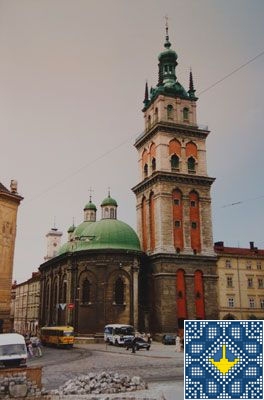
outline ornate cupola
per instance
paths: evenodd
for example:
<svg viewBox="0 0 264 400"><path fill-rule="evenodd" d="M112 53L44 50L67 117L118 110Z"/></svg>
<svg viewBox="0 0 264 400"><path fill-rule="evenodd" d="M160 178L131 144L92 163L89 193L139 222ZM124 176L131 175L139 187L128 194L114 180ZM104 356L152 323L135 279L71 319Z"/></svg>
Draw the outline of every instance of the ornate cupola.
<svg viewBox="0 0 264 400"><path fill-rule="evenodd" d="M95 222L96 220L96 213L97 209L94 203L92 203L91 198L91 196L90 195L89 203L86 204L84 208L84 221L87 222Z"/></svg>
<svg viewBox="0 0 264 400"><path fill-rule="evenodd" d="M118 205L115 199L111 198L110 194L110 190L108 193L108 197L103 200L101 204L102 214L102 219L117 219L117 209Z"/></svg>

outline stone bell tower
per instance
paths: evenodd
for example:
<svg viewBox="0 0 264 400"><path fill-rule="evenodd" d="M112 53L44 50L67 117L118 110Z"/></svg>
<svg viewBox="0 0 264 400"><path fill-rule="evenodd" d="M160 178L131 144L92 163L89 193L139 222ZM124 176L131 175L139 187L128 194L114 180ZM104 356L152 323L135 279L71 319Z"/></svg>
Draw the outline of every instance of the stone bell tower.
<svg viewBox="0 0 264 400"><path fill-rule="evenodd" d="M142 248L147 255L146 265L141 276L141 283L145 297L141 299L143 327L147 325L156 332L175 331L175 329L183 329L184 319L217 319L216 290L216 259L213 247L210 188L215 179L208 176L206 158L206 139L209 133L208 128L197 123L196 106L198 99L195 95L192 72L189 78L189 91L185 90L176 77L177 55L171 48L168 32L168 26L166 26L166 37L164 47L158 58L158 84L149 90L146 83L143 110L146 130L136 139L135 146L138 152L139 182L133 189L137 202L137 226Z"/></svg>

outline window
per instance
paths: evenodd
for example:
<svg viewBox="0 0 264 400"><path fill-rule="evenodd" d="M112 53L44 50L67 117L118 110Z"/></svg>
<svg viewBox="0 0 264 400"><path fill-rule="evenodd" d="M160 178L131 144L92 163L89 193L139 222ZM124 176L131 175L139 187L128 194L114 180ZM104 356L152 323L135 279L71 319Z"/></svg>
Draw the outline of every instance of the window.
<svg viewBox="0 0 264 400"><path fill-rule="evenodd" d="M172 154L171 161L171 169L174 170L179 170L179 158L178 156L174 154L173 156Z"/></svg>
<svg viewBox="0 0 264 400"><path fill-rule="evenodd" d="M180 228L181 224L181 221L176 220L175 222L175 226L176 228Z"/></svg>
<svg viewBox="0 0 264 400"><path fill-rule="evenodd" d="M230 287L228 288L233 287L233 278L229 276L227 278L227 287Z"/></svg>
<svg viewBox="0 0 264 400"><path fill-rule="evenodd" d="M152 160L152 171L155 171L156 169L156 160L154 157Z"/></svg>
<svg viewBox="0 0 264 400"><path fill-rule="evenodd" d="M188 108L184 108L183 111L183 119L184 121L189 120L189 109Z"/></svg>
<svg viewBox="0 0 264 400"><path fill-rule="evenodd" d="M249 298L249 308L255 308L255 299L253 298Z"/></svg>
<svg viewBox="0 0 264 400"><path fill-rule="evenodd" d="M253 288L253 278L248 278L247 280L248 284L248 288Z"/></svg>
<svg viewBox="0 0 264 400"><path fill-rule="evenodd" d="M148 166L146 163L144 166L144 177L147 177L148 175Z"/></svg>
<svg viewBox="0 0 264 400"><path fill-rule="evenodd" d="M246 268L247 270L251 270L252 266L251 268L251 262L249 259L246 264Z"/></svg>
<svg viewBox="0 0 264 400"><path fill-rule="evenodd" d="M260 308L263 309L264 309L264 299L260 299Z"/></svg>
<svg viewBox="0 0 264 400"><path fill-rule="evenodd" d="M257 269L260 270L262 269L262 266L260 261L257 261Z"/></svg>
<svg viewBox="0 0 264 400"><path fill-rule="evenodd" d="M229 297L228 300L228 306L229 308L233 308L234 306L234 298L233 297Z"/></svg>
<svg viewBox="0 0 264 400"><path fill-rule="evenodd" d="M151 117L149 114L148 119L148 128L150 128L151 124Z"/></svg>
<svg viewBox="0 0 264 400"><path fill-rule="evenodd" d="M173 107L172 105L168 105L167 108L167 118L169 119L173 119Z"/></svg>
<svg viewBox="0 0 264 400"><path fill-rule="evenodd" d="M231 264L231 260L226 260L225 262L226 268L232 268Z"/></svg>
<svg viewBox="0 0 264 400"><path fill-rule="evenodd" d="M264 287L263 282L263 278L258 278L258 288L263 288Z"/></svg>
<svg viewBox="0 0 264 400"><path fill-rule="evenodd" d="M190 172L194 173L195 171L195 159L193 157L189 157L188 160L188 172Z"/></svg>
<svg viewBox="0 0 264 400"><path fill-rule="evenodd" d="M195 222L191 222L191 227L192 229L196 229L197 227L197 223Z"/></svg>
<svg viewBox="0 0 264 400"><path fill-rule="evenodd" d="M81 299L82 303L89 303L90 301L90 286L91 286L89 281L86 277L82 284L82 297Z"/></svg>
<svg viewBox="0 0 264 400"><path fill-rule="evenodd" d="M196 206L196 202L192 200L190 203L191 207L195 207Z"/></svg>
<svg viewBox="0 0 264 400"><path fill-rule="evenodd" d="M119 305L123 305L124 303L124 283L121 277L120 277L116 280L115 284L114 293L114 298L115 304Z"/></svg>
<svg viewBox="0 0 264 400"><path fill-rule="evenodd" d="M174 205L180 205L180 199L174 199Z"/></svg>

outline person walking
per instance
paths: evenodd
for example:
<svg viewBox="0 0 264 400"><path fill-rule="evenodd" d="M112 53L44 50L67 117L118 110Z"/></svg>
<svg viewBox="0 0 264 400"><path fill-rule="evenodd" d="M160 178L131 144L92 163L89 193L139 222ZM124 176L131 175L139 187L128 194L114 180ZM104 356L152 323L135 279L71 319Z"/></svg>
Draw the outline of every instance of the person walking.
<svg viewBox="0 0 264 400"><path fill-rule="evenodd" d="M176 342L176 350L174 351L178 352L181 352L181 339L179 335L180 334L177 334L175 342Z"/></svg>

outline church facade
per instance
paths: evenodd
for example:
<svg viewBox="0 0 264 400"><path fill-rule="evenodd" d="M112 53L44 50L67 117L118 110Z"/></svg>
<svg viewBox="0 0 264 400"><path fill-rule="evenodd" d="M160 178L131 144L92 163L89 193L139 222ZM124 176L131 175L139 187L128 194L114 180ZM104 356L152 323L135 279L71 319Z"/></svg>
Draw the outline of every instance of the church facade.
<svg viewBox="0 0 264 400"><path fill-rule="evenodd" d="M84 220L82 224L70 227L68 231L68 242L63 245L56 256L48 257L40 267L41 277L41 306L40 325L71 323L79 334L101 332L106 323L132 324L138 329L154 333L173 332L184 327L184 319L218 319L216 257L213 244L210 189L214 179L207 175L206 150L206 141L209 131L197 123L196 110L197 101L191 72L188 92L179 82L176 75L177 55L171 45L166 27L166 38L163 51L159 55L159 78L156 87L149 90L146 84L143 110L146 130L136 140L140 181L132 190L136 197L137 219L137 234L125 223L117 219L117 203L110 195L101 203L102 217L98 222L96 216L97 208L90 200L84 209ZM58 234L49 236L51 241L56 239L54 246L58 244ZM48 248L53 249L53 245L50 241Z"/></svg>

